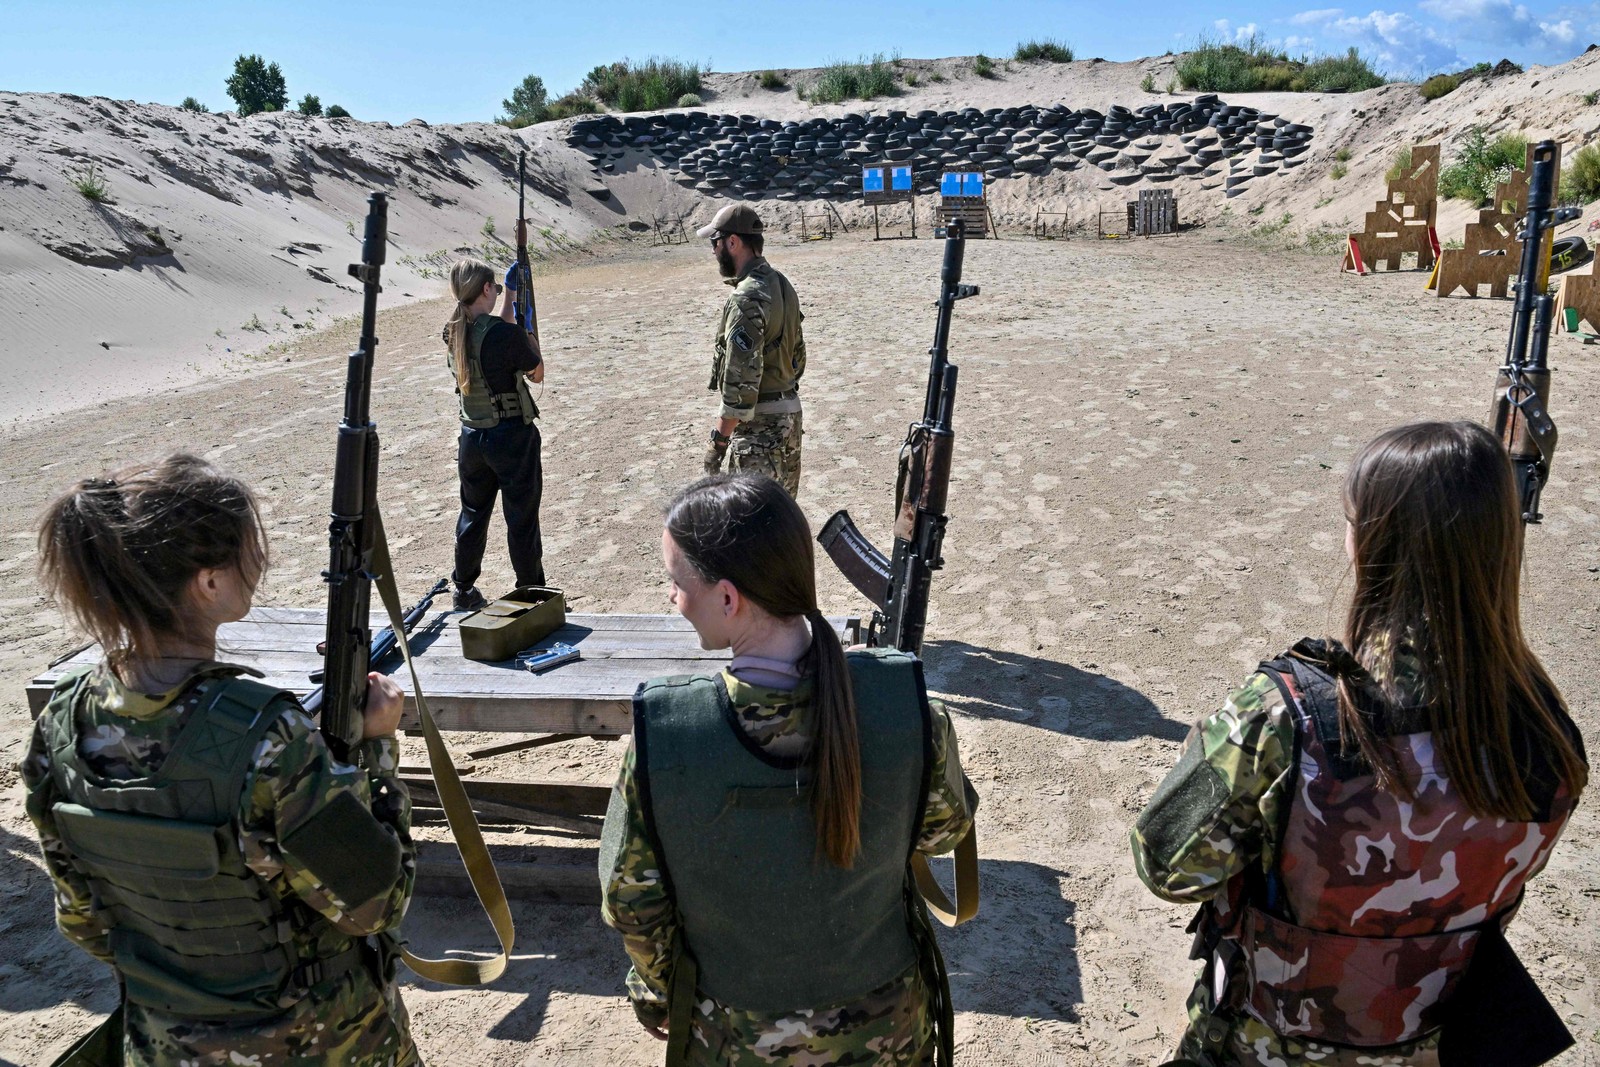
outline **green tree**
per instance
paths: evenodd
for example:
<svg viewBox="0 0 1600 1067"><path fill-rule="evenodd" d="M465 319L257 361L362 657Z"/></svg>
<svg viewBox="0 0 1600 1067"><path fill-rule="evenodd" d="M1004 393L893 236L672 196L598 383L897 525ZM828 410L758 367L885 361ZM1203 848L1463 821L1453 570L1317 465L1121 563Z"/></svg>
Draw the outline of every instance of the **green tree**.
<svg viewBox="0 0 1600 1067"><path fill-rule="evenodd" d="M303 115L312 117L321 116L324 112L319 97L308 93L298 102L297 109Z"/></svg>
<svg viewBox="0 0 1600 1067"><path fill-rule="evenodd" d="M524 125L544 121L548 113L547 92L540 76L530 74L513 90L510 98L503 100L502 105L511 119L520 121Z"/></svg>
<svg viewBox="0 0 1600 1067"><path fill-rule="evenodd" d="M226 81L226 92L236 102L238 114L242 117L264 111L281 111L288 105L288 97L284 77L277 63L268 64L260 55L240 55L235 62L233 75Z"/></svg>
<svg viewBox="0 0 1600 1067"><path fill-rule="evenodd" d="M324 115L329 118L347 118L351 117L349 112L340 105L335 104L329 106Z"/></svg>
<svg viewBox="0 0 1600 1067"><path fill-rule="evenodd" d="M200 113L209 113L209 108L193 96L187 96L179 106L182 109Z"/></svg>

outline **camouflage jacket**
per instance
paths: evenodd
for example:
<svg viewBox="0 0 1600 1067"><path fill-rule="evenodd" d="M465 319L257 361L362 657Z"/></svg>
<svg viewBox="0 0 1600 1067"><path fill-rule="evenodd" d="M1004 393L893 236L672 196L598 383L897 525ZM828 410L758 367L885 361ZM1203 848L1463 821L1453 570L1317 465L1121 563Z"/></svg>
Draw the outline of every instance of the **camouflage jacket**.
<svg viewBox="0 0 1600 1067"><path fill-rule="evenodd" d="M929 993L915 967L856 1001L779 1015L733 1010L706 996L697 999L690 1062L738 1067L847 1067L859 1064L918 1064L930 1061L933 1036ZM627 992L640 1021L652 1027L665 1025L672 943L679 924L646 829L635 774L634 751L629 747L616 786L626 805L627 822L621 847L611 862L602 857L604 922L621 932L632 964L626 979ZM961 769L954 730L947 712L938 702L931 702L934 719L934 765L917 847L926 854L947 854L971 831L977 798ZM723 679L740 723L752 741L774 755L793 756L807 750L810 720L809 681L791 692L751 685L724 671Z"/></svg>
<svg viewBox="0 0 1600 1067"><path fill-rule="evenodd" d="M1259 672L1191 732L1177 766L1159 787L1132 833L1138 875L1157 895L1175 902L1216 902L1224 927L1242 918L1250 929L1277 921L1255 908L1241 914L1246 877L1252 870L1280 872L1276 893L1304 927L1288 924L1281 935L1291 941L1319 928L1379 936L1410 936L1466 927L1505 903L1492 887L1504 877L1502 889L1541 868L1556 835L1531 823L1541 844L1537 863L1464 850L1460 879L1488 886L1481 902L1423 889L1424 873L1407 874L1418 864L1440 866L1451 876L1429 884L1436 890L1455 883L1455 856L1429 852L1455 815L1447 782L1417 749L1429 746L1428 733L1404 735L1398 746L1413 777L1425 774L1426 793L1391 819L1401 825L1397 835L1381 834L1368 818L1388 801L1387 794L1365 801L1349 791L1371 788L1370 775L1336 780L1315 736L1301 736L1306 752L1296 771L1296 716L1271 676ZM1307 1006L1339 1007L1338 996L1349 994L1353 1020L1363 1005L1394 1004L1404 990L1359 988L1361 975L1319 990L1294 969L1279 975L1258 945L1255 956L1235 963L1234 980L1267 967L1243 992L1255 998L1251 1009L1288 1025L1272 1026L1243 1011L1213 1014L1206 968L1189 1000L1190 1026L1179 1051L1196 1061L1281 1067L1311 1063L1336 1066L1431 1063L1438 1033L1376 1049L1357 1051L1294 1033L1305 1009L1287 1010L1280 1004L1309 996ZM1208 1057L1200 1034L1220 1022L1224 1026L1220 1062ZM1371 849L1393 849L1383 867L1368 867ZM1523 836L1504 824L1483 826L1490 836ZM1378 975L1399 965L1380 954L1369 970ZM1345 824L1367 831L1345 842ZM1408 817L1419 827L1415 840L1404 832ZM1343 949L1375 944L1347 937ZM1304 818L1284 820L1285 805ZM1345 856L1346 844L1361 855Z"/></svg>
<svg viewBox="0 0 1600 1067"><path fill-rule="evenodd" d="M801 325L803 318L796 293L786 278L758 256L739 277L726 280L734 289L725 303L714 340L715 353L709 389L720 392L722 400L720 417L745 421L755 416L760 397L795 389L805 369L806 349Z"/></svg>
<svg viewBox="0 0 1600 1067"><path fill-rule="evenodd" d="M282 714L261 741L238 808L238 846L247 865L284 899L296 899L328 921L295 931L295 936L345 945L342 935L361 937L396 930L409 900L415 874L415 847L410 836L410 798L395 777L399 760L398 740L391 736L362 743L358 768L335 761L310 717L295 709ZM254 1062L309 1065L336 1062L362 1067L416 1062L407 1016L394 983L362 969L321 985L275 1020L247 1025L215 1025L167 1015L144 1005L126 1004L125 1054L129 1065L193 1064L197 1067ZM109 668L98 667L77 708L78 748L88 768L105 779L124 780L144 777L158 770L180 730L214 686L240 671L234 666L207 663L174 689L154 696L129 691ZM401 844L404 878L381 897L343 905L312 873L283 852L277 843L345 793L353 794ZM52 806L57 799L48 749L37 727L20 769L27 792L26 809L39 834L45 863L56 888L57 923L63 934L97 958L110 963L109 929L97 912L88 886L55 828Z"/></svg>

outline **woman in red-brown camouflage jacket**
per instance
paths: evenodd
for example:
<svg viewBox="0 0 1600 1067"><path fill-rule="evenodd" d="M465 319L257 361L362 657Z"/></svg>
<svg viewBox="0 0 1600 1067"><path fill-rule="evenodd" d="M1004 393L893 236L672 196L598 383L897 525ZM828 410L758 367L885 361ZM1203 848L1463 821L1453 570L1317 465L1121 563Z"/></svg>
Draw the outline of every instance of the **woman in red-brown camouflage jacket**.
<svg viewBox="0 0 1600 1067"><path fill-rule="evenodd" d="M1511 920L1527 880L1544 867L1588 777L1582 742L1553 683L1522 637L1518 593L1522 530L1513 475L1501 443L1483 427L1464 422L1404 425L1373 440L1352 462L1343 495L1356 585L1343 641L1305 641L1265 664L1191 733L1181 756L1138 820L1132 841L1139 876L1163 900L1204 905L1196 926L1206 963L1188 1003L1190 1022L1178 1055L1195 1064L1271 1067L1436 1064L1446 1012L1476 949Z"/></svg>

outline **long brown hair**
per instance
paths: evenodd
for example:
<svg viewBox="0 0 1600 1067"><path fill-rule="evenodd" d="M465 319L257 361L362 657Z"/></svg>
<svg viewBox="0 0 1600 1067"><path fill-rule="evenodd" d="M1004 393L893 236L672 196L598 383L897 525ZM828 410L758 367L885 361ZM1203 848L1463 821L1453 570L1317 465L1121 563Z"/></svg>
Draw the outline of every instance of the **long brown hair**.
<svg viewBox="0 0 1600 1067"><path fill-rule="evenodd" d="M848 669L838 637L817 606L812 539L806 518L791 496L775 480L756 474L714 475L687 486L668 506L664 524L680 552L706 582L727 580L759 607L778 618L806 617L813 639L800 669L815 674L813 704L816 726L809 757L812 770L811 805L819 852L840 869L851 867L860 849L861 765L856 710Z"/></svg>
<svg viewBox="0 0 1600 1067"><path fill-rule="evenodd" d="M1588 772L1564 726L1559 693L1525 640L1520 621L1519 586L1523 530L1512 469L1502 443L1486 429L1472 422L1424 422L1393 428L1365 446L1350 465L1344 489L1345 513L1354 530L1355 591L1345 625L1348 648L1379 683L1389 703L1405 702L1395 659L1407 650L1418 660L1423 705L1450 782L1474 814L1528 820L1536 809L1526 785L1530 770L1515 754L1539 752L1571 792L1582 790ZM1355 739L1383 789L1412 798L1394 749L1378 740L1367 717L1357 710L1357 679L1339 675L1341 733Z"/></svg>
<svg viewBox="0 0 1600 1067"><path fill-rule="evenodd" d="M452 269L450 277L451 290L458 303L446 325L446 335L452 355L458 391L464 395L470 392L470 376L468 364L468 326L472 320L469 310L471 304L481 297L484 287L494 281L494 270L484 262L471 258L458 261Z"/></svg>
<svg viewBox="0 0 1600 1067"><path fill-rule="evenodd" d="M249 583L259 580L269 559L255 496L244 483L190 454L174 453L154 463L129 466L109 476L82 480L50 504L41 519L38 540L41 576L47 592L104 650L112 666L159 657L162 637L187 637L192 610L186 599L190 582L200 570L236 566Z"/></svg>

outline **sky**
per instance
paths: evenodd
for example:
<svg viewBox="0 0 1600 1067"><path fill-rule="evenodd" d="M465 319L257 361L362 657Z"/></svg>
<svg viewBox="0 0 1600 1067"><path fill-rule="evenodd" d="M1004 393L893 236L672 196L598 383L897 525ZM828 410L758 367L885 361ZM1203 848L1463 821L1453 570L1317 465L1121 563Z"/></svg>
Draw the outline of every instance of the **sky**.
<svg viewBox="0 0 1600 1067"><path fill-rule="evenodd" d="M1260 0L1222 4L1151 0L1134 5L1023 0L804 0L798 4L723 0L671 3L616 0L608 4L363 2L111 0L0 0L0 90L63 92L175 104L191 94L215 111L233 108L223 88L236 56L251 52L281 66L293 102L308 92L367 120L456 122L492 119L524 75L539 74L552 97L575 87L592 67L621 58L671 57L726 71L815 66L880 53L918 59L977 54L1008 57L1020 40L1050 38L1071 46L1079 57L1129 60L1188 48L1202 35L1219 40L1257 39L1296 56L1359 49L1380 72L1407 80L1507 58L1524 65L1562 63L1600 40L1600 0L1572 3L1559 0L1405 0L1376 7L1308 7L1305 0Z"/></svg>

